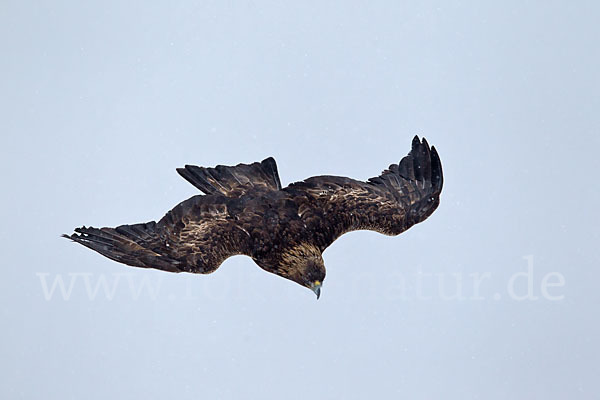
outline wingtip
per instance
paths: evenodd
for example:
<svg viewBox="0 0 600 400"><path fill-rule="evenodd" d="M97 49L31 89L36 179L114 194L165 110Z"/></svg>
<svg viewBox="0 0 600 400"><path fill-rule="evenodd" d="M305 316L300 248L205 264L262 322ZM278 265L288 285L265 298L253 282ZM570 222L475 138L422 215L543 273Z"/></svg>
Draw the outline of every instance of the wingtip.
<svg viewBox="0 0 600 400"><path fill-rule="evenodd" d="M412 147L414 148L420 145L421 143L420 139L418 135L415 135L412 140Z"/></svg>
<svg viewBox="0 0 600 400"><path fill-rule="evenodd" d="M440 158L436 148L432 145L430 155L431 159L432 171L432 179L437 191L441 192L443 185L443 171Z"/></svg>

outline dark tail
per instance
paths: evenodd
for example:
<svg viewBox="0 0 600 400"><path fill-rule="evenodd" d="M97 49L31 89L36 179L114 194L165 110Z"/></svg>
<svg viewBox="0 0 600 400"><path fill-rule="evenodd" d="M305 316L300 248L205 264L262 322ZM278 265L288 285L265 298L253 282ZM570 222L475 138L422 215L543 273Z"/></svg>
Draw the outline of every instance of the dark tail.
<svg viewBox="0 0 600 400"><path fill-rule="evenodd" d="M226 166L220 165L214 168L199 167L194 165L187 165L183 168L178 168L177 172L190 183L206 194L219 194L230 197L237 197L256 187L261 187L276 190L282 189L275 161L271 156L261 162L257 162L250 164L239 164L235 166Z"/></svg>
<svg viewBox="0 0 600 400"><path fill-rule="evenodd" d="M156 223L153 221L148 223L129 225L124 225L114 228L99 228L87 227L76 228L74 234L61 236L81 244L115 261L137 267L154 268L172 272L181 272L178 266L180 262L166 256L154 251L161 247L161 241L156 229Z"/></svg>

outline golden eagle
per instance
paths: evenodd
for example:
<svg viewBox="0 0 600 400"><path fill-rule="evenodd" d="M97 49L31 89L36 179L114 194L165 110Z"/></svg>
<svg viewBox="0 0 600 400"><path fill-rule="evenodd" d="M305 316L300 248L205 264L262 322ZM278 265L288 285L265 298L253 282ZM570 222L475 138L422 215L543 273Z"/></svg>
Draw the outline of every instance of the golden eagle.
<svg viewBox="0 0 600 400"><path fill-rule="evenodd" d="M291 280L314 291L318 298L326 272L321 253L340 236L349 231L367 229L390 235L397 235L425 219L437 208L443 183L441 162L434 147L415 136L410 153L397 164L392 164L379 176L364 182L345 177L329 176L315 176L282 188L274 158L268 158L260 162L208 168L190 165L177 169L178 173L203 193L178 204L159 221L109 228L77 227L74 234L64 236L118 262L137 267L153 268L171 272L212 273L227 258L234 255L249 255L262 269Z"/></svg>

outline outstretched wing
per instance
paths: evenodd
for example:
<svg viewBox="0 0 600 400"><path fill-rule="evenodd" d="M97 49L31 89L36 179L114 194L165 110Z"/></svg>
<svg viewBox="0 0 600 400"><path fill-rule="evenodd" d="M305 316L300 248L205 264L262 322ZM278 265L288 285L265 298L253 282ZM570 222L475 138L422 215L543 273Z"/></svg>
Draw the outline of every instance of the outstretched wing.
<svg viewBox="0 0 600 400"><path fill-rule="evenodd" d="M443 183L441 162L435 148L430 148L425 138L421 141L415 135L410 153L397 164L392 164L380 176L372 178L365 182L343 177L325 176L314 177L292 184L284 189L292 194L298 206L298 214L313 233L315 242L323 250L344 233L355 230L372 230L389 235L397 235L414 225L424 220L437 208Z"/></svg>
<svg viewBox="0 0 600 400"><path fill-rule="evenodd" d="M270 156L261 162L255 162L251 164L239 164L235 166L227 166L219 165L213 168L201 167L193 165L187 165L183 168L178 168L177 172L193 185L206 194L219 194L230 197L239 197L254 188L273 190L277 190L281 189L281 185L275 160Z"/></svg>
<svg viewBox="0 0 600 400"><path fill-rule="evenodd" d="M179 204L157 223L153 221L145 224L125 225L114 228L103 228L83 227L75 229L75 233L66 237L118 262L137 267L152 268L173 272L210 273L217 269L224 260L233 255L240 254L249 254L248 236L237 224L227 211L232 200L222 196L205 196L197 195Z"/></svg>

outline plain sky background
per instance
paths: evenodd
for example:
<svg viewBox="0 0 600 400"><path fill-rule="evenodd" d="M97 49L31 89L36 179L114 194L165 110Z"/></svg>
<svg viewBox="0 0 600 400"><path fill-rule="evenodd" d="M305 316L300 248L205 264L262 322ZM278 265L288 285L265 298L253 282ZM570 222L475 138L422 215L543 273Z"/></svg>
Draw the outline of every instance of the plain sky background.
<svg viewBox="0 0 600 400"><path fill-rule="evenodd" d="M3 277L0 281L0 398L36 399L176 398L181 399L337 399L374 398L441 399L594 399L600 398L598 203L600 107L599 4L591 1L415 2L286 2L2 1L0 5L0 109L2 192L0 203ZM154 220L197 191L177 175L174 169L188 163L208 166L249 162L275 156L283 184L326 173L367 179L407 154L414 134L423 135L439 149L446 177L440 207L428 220L395 239L372 232L347 233L323 254L328 272L320 301L300 286L260 270L248 257L231 257L210 277L128 268L59 237L79 225L108 226ZM543 280L555 285L542 292ZM473 280L482 279L477 294Z"/></svg>

